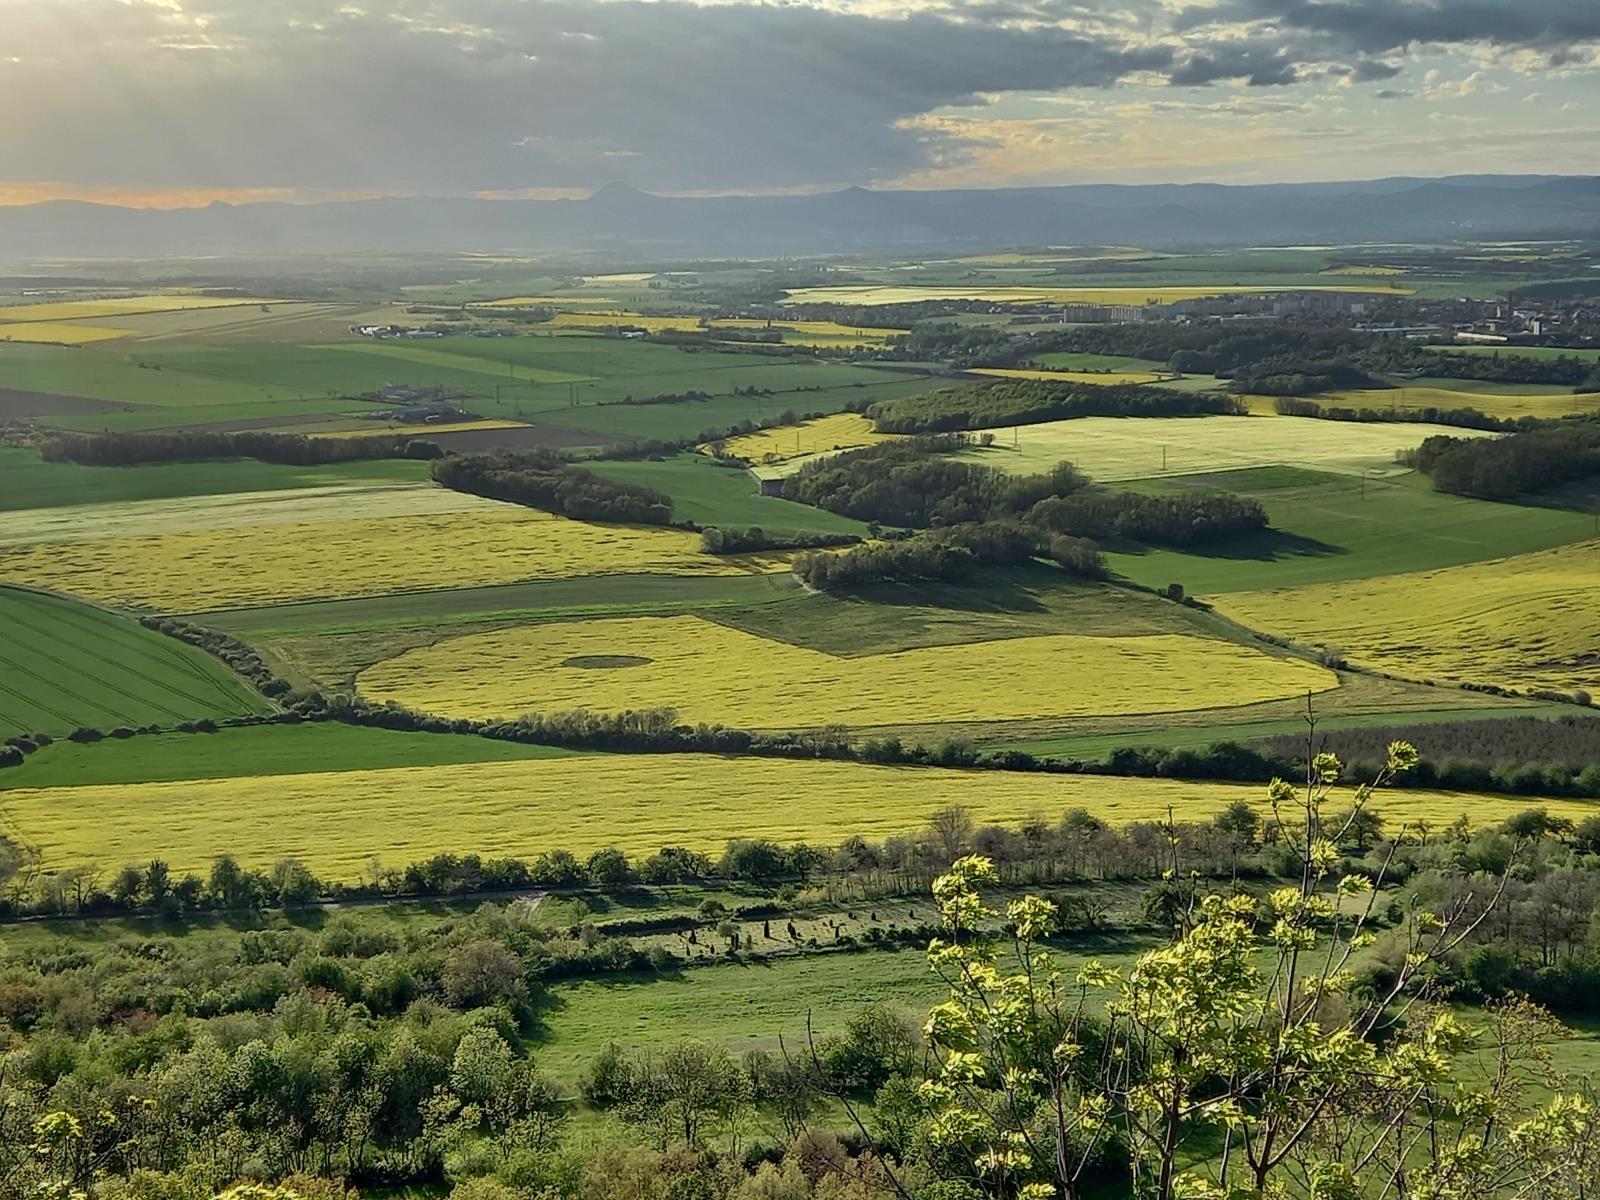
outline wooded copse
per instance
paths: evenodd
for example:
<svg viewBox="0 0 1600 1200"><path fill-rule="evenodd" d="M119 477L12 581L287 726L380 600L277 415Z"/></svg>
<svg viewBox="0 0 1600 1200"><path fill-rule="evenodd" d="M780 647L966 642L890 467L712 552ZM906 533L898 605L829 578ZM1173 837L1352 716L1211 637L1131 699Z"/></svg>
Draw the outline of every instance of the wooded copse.
<svg viewBox="0 0 1600 1200"><path fill-rule="evenodd" d="M810 462L784 483L784 497L883 525L932 530L907 540L859 547L839 555L811 554L796 558L794 573L810 586L825 590L847 590L877 583L966 578L978 564L1018 562L1043 554L1077 575L1102 578L1106 570L1093 538L1115 537L1161 545L1192 546L1248 535L1266 528L1269 519L1259 501L1223 493L1165 496L1099 489L1067 462L1041 475L1019 476L945 457L945 453L969 443L955 434L892 441Z"/></svg>
<svg viewBox="0 0 1600 1200"><path fill-rule="evenodd" d="M1600 423L1589 421L1568 421L1540 426L1502 438L1463 439L1439 435L1426 439L1415 452L1415 466L1430 478L1436 490L1485 499L1507 499L1600 475Z"/></svg>

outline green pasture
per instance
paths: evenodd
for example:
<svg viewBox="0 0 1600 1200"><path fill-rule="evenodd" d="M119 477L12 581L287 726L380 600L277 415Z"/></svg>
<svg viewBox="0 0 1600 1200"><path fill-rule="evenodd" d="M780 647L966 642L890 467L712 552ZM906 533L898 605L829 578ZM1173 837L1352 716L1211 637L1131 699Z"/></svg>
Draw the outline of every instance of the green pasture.
<svg viewBox="0 0 1600 1200"><path fill-rule="evenodd" d="M116 343L107 343L100 349L0 343L0 379L5 387L37 392L100 399L134 406L217 405L260 402L269 398L270 388L246 377L236 379L210 378L158 362L154 351L115 349ZM259 346L251 348L258 356L270 352L271 347Z"/></svg>
<svg viewBox="0 0 1600 1200"><path fill-rule="evenodd" d="M844 657L867 656L924 647L1068 633L1096 636L1129 636L1159 634L1219 634L1222 623L1198 610L1172 604L1143 592L1075 579L1056 568L1042 564L1023 568L997 568L986 571L981 585L926 583L875 587L853 596L806 594L792 603L747 609L731 608L708 614L710 619L764 637Z"/></svg>
<svg viewBox="0 0 1600 1200"><path fill-rule="evenodd" d="M82 725L103 728L175 723L182 720L267 712L272 706L220 662L205 653L142 627L130 618L63 597L11 587L0 587L0 626L7 634L0 646L0 729L11 735L42 731L60 736Z"/></svg>
<svg viewBox="0 0 1600 1200"><path fill-rule="evenodd" d="M1117 575L1154 588L1178 581L1193 595L1296 586L1427 570L1542 550L1595 536L1597 520L1592 502L1581 508L1544 507L1464 498L1433 491L1427 480L1415 472L1387 478L1363 480L1277 467L1257 485L1254 470L1128 482L1117 485L1156 494L1177 494L1197 488L1257 495L1268 511L1272 529L1200 552L1117 546L1106 557Z"/></svg>
<svg viewBox="0 0 1600 1200"><path fill-rule="evenodd" d="M789 534L805 531L867 535L866 524L810 506L760 494L758 482L745 470L718 465L703 453L684 453L662 461L594 461L585 464L586 468L618 482L655 488L673 496L675 520L706 526L742 527L757 526L770 533Z"/></svg>
<svg viewBox="0 0 1600 1200"><path fill-rule="evenodd" d="M1600 363L1600 347L1572 348L1491 344L1451 344L1429 348L1443 353L1490 357L1513 357L1552 360L1563 357L1572 357Z"/></svg>
<svg viewBox="0 0 1600 1200"><path fill-rule="evenodd" d="M1202 749L1220 741L1242 742L1307 732L1304 718L1288 717L1273 720L1197 725L1180 725L1165 729L1145 729L1131 732L1086 734L994 743L986 749L1020 751L1042 757L1088 760L1101 759L1120 748L1134 748ZM1429 725L1520 716L1557 718L1584 711L1571 705L1548 703L1529 703L1514 707L1443 708L1380 713L1331 714L1317 718L1318 736L1344 729L1422 724ZM1337 738L1328 743L1337 751Z"/></svg>
<svg viewBox="0 0 1600 1200"><path fill-rule="evenodd" d="M425 481L428 476L427 463L406 460L375 460L306 468L263 463L253 459L121 467L99 467L44 461L34 449L0 446L0 511L128 501L134 501L383 482Z"/></svg>
<svg viewBox="0 0 1600 1200"><path fill-rule="evenodd" d="M1465 396L1484 394L1491 395L1570 395L1574 392L1571 386L1554 384L1516 383L1492 380L1478 380L1436 376L1417 377L1391 377L1397 389L1416 388L1436 389L1461 393ZM1600 406L1600 396L1595 401Z"/></svg>
<svg viewBox="0 0 1600 1200"><path fill-rule="evenodd" d="M52 787L153 782L327 772L566 757L578 751L506 742L470 735L397 731L329 722L225 728L213 733L169 733L83 744L59 741L30 755L21 766L4 772L3 783L15 787Z"/></svg>
<svg viewBox="0 0 1600 1200"><path fill-rule="evenodd" d="M626 380L613 379L577 386L578 407L557 396L548 388L533 388L528 396L514 399L509 393L496 405L477 405L479 411L618 438L677 440L723 430L746 421L765 425L790 410L799 415L842 412L847 406L920 394L940 385L936 379L893 374L862 367L810 363L782 367L760 366L737 368L738 373L699 377L653 377L651 390L626 385ZM706 391L709 398L658 404L621 404L627 393L637 397L655 394L657 382L665 392ZM757 394L734 394L734 387L765 389ZM537 407L549 403L559 407Z"/></svg>
<svg viewBox="0 0 1600 1200"><path fill-rule="evenodd" d="M920 1023L928 1007L948 995L948 987L932 972L920 947L897 950L866 950L769 959L692 968L673 975L623 977L558 984L550 990L540 1017L541 1030L531 1048L536 1062L562 1080L572 1080L610 1042L632 1051L693 1038L721 1042L737 1054L752 1049L778 1050L780 1036L793 1051L804 1045L808 1020L817 1034L839 1030L856 1013L877 1003L904 1009ZM1057 965L1068 978L1089 957L1122 968L1155 943L1135 936L1078 939L1056 953ZM931 903L918 911L931 916Z"/></svg>

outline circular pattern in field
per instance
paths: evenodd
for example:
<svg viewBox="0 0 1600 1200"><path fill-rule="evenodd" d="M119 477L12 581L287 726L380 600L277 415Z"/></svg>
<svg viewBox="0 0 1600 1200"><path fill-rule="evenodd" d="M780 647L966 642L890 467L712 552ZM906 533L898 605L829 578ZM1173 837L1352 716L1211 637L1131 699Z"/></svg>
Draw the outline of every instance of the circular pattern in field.
<svg viewBox="0 0 1600 1200"><path fill-rule="evenodd" d="M561 666L588 669L615 669L645 666L655 661L647 657L632 655L578 655L562 660Z"/></svg>
<svg viewBox="0 0 1600 1200"><path fill-rule="evenodd" d="M1044 635L919 648L846 658L769 639L691 615L550 622L455 637L409 651L362 671L357 684L366 696L450 717L503 718L531 711L675 709L682 720L751 729L802 729L834 724L865 727L1172 711L1250 704L1331 689L1338 679L1321 667L1208 637L1169 634L1129 636ZM574 661L627 654L651 661L620 672L574 668Z"/></svg>

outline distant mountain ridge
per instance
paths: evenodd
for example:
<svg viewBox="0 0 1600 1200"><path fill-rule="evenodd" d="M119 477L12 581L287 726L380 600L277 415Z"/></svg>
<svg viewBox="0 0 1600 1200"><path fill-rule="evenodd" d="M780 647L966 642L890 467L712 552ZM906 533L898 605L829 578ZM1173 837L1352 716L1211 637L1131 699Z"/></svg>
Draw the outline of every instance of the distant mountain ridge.
<svg viewBox="0 0 1600 1200"><path fill-rule="evenodd" d="M1398 178L1342 183L1235 185L1206 184L1110 185L924 191L848 189L802 196L667 197L613 184L582 200L391 198L305 204L259 203L172 210L148 210L66 201L0 208L0 260L53 256L142 258L237 254L302 254L365 251L623 251L651 255L768 257L858 251L936 251L1004 245L1129 244L1159 249L1240 245L1483 238L1528 239L1600 236L1600 177L1461 176L1436 179Z"/></svg>

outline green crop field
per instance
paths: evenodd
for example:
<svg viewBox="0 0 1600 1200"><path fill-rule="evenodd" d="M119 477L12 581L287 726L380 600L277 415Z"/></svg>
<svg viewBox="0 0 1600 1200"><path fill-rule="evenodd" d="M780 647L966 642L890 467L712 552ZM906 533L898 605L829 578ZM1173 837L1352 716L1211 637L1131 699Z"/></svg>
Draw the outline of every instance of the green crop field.
<svg viewBox="0 0 1600 1200"><path fill-rule="evenodd" d="M616 481L656 488L674 497L674 520L729 527L757 526L770 533L789 534L804 531L866 535L865 523L779 498L760 496L758 482L744 469L719 465L703 454L685 453L663 461L600 461L587 464L587 468Z"/></svg>
<svg viewBox="0 0 1600 1200"><path fill-rule="evenodd" d="M1590 506L1565 508L1481 501L1436 492L1415 472L1388 479L1364 481L1318 473L1278 473L1264 477L1255 470L1126 483L1139 490L1170 494L1193 487L1214 488L1258 496L1268 511L1271 530L1194 554L1165 549L1115 550L1107 556L1114 569L1124 577L1155 588L1176 581L1196 595L1334 582L1454 565L1546 549L1594 536L1596 519Z"/></svg>
<svg viewBox="0 0 1600 1200"><path fill-rule="evenodd" d="M1569 357L1600 362L1600 348L1581 348L1573 349L1557 347L1487 344L1454 344L1438 348L1443 352L1488 357L1520 357L1551 360L1563 357Z"/></svg>
<svg viewBox="0 0 1600 1200"><path fill-rule="evenodd" d="M110 728L270 711L271 706L235 675L205 653L145 629L131 619L61 597L10 587L0 587L0 625L8 634L0 649L0 728L11 734L42 732L61 735L81 726Z"/></svg>
<svg viewBox="0 0 1600 1200"><path fill-rule="evenodd" d="M507 742L474 736L398 731L329 722L223 728L211 733L171 733L87 744L58 741L38 751L3 776L6 787L55 787L162 782L407 767L443 766L460 763L503 762L571 756L577 751Z"/></svg>
<svg viewBox="0 0 1600 1200"><path fill-rule="evenodd" d="M289 491L304 488L395 482L420 482L428 479L427 463L401 460L378 460L309 468L291 467L246 460L120 467L90 467L64 462L46 462L32 449L0 446L0 511L193 497L260 491Z"/></svg>
<svg viewBox="0 0 1600 1200"><path fill-rule="evenodd" d="M1089 760L1100 759L1122 747L1156 747L1200 749L1224 740L1237 742L1307 733L1303 716L1264 721L1244 721L1228 724L1193 724L1115 733L1082 734L996 743L993 748L1016 750L1040 756ZM1558 718L1582 711L1569 704L1530 702L1522 705L1406 711L1400 716L1393 712L1325 715L1317 721L1317 730L1324 735L1342 730L1392 726L1400 721L1407 725L1430 725L1518 716Z"/></svg>

